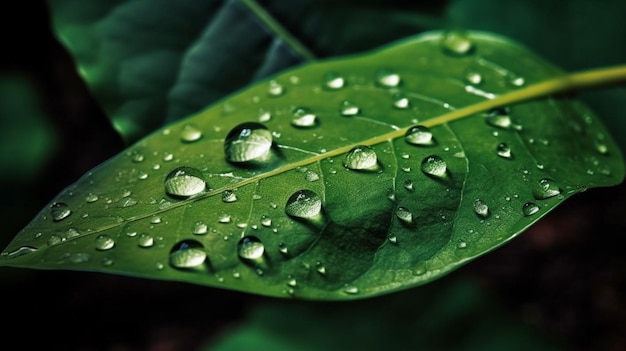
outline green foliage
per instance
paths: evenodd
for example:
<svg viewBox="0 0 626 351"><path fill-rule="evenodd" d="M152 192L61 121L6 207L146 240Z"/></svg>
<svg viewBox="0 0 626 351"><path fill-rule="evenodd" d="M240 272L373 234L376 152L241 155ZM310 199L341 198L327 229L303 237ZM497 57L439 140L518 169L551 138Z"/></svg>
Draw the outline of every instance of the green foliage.
<svg viewBox="0 0 626 351"><path fill-rule="evenodd" d="M430 282L512 239L566 199L590 187L617 185L624 178L623 156L600 121L579 101L566 97L549 97L481 112L482 103L516 91L527 98L536 85L563 73L513 42L488 33L428 32L368 53L304 65L264 80L186 119L165 126L92 171L56 197L15 239L3 253L0 264L23 267L101 271L156 279L175 280L266 295L312 299L353 299L383 294ZM467 106L477 106L470 116L454 114Z"/></svg>

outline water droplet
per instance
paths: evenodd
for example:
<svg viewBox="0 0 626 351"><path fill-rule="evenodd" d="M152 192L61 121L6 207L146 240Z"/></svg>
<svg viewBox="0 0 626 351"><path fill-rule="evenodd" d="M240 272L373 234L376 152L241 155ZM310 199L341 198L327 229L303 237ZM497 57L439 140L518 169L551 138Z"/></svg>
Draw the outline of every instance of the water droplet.
<svg viewBox="0 0 626 351"><path fill-rule="evenodd" d="M231 216L229 215L223 214L218 217L218 222L221 223L230 223L231 221Z"/></svg>
<svg viewBox="0 0 626 351"><path fill-rule="evenodd" d="M314 218L321 214L322 202L320 197L314 192L310 190L304 189L298 191L291 195L286 204L285 211L290 216L307 219Z"/></svg>
<svg viewBox="0 0 626 351"><path fill-rule="evenodd" d="M400 206L396 210L396 216L402 221L406 223L412 223L413 221L413 217L411 212L408 208Z"/></svg>
<svg viewBox="0 0 626 351"><path fill-rule="evenodd" d="M487 217L489 214L489 208L486 202L480 199L476 199L473 204L474 212L481 217Z"/></svg>
<svg viewBox="0 0 626 351"><path fill-rule="evenodd" d="M388 238L387 238L390 243L395 244L397 243L397 237L394 235L389 235Z"/></svg>
<svg viewBox="0 0 626 351"><path fill-rule="evenodd" d="M117 207L122 208L132 207L133 206L137 204L137 200L133 199L135 198L128 197L127 197L120 199L117 203Z"/></svg>
<svg viewBox="0 0 626 351"><path fill-rule="evenodd" d="M222 192L222 201L226 203L231 203L237 201L237 197L235 193L231 190L224 190L226 191Z"/></svg>
<svg viewBox="0 0 626 351"><path fill-rule="evenodd" d="M194 223L193 230L193 234L200 235L206 234L208 230L208 225L201 221L197 221L199 222Z"/></svg>
<svg viewBox="0 0 626 351"><path fill-rule="evenodd" d="M68 205L62 202L55 202L57 203L53 203L50 207L50 214L53 220L56 221L60 221L66 218L71 215L72 212Z"/></svg>
<svg viewBox="0 0 626 351"><path fill-rule="evenodd" d="M457 243L457 248L462 249L463 249L467 247L467 243L465 241L461 240L460 239Z"/></svg>
<svg viewBox="0 0 626 351"><path fill-rule="evenodd" d="M528 202L523 205L522 209L524 216L529 216L533 215L539 211L540 210L539 206L532 202Z"/></svg>
<svg viewBox="0 0 626 351"><path fill-rule="evenodd" d="M143 234L140 234L137 240L139 246L143 248L148 248L153 246L154 244L154 239L152 235L145 233L141 233Z"/></svg>
<svg viewBox="0 0 626 351"><path fill-rule="evenodd" d="M308 128L316 126L317 122L317 116L308 109L306 108L296 108L293 114L293 117L291 121L292 125L299 128Z"/></svg>
<svg viewBox="0 0 626 351"><path fill-rule="evenodd" d="M433 136L428 127L420 125L412 127L408 129L405 135L405 141L410 144L415 145L425 146L434 144Z"/></svg>
<svg viewBox="0 0 626 351"><path fill-rule="evenodd" d="M447 170L447 166L445 161L440 157L436 155L432 155L427 157L422 161L421 166L421 170L426 174L438 177L445 177Z"/></svg>
<svg viewBox="0 0 626 351"><path fill-rule="evenodd" d="M386 194L388 199L393 202L395 202L396 198L396 194L394 189L392 188L387 188L386 190Z"/></svg>
<svg viewBox="0 0 626 351"><path fill-rule="evenodd" d="M482 75L479 72L469 69L465 71L465 78L466 82L470 84L477 85L481 84L483 79Z"/></svg>
<svg viewBox="0 0 626 351"><path fill-rule="evenodd" d="M305 174L305 179L310 182L316 181L320 179L320 176L315 172L308 170Z"/></svg>
<svg viewBox="0 0 626 351"><path fill-rule="evenodd" d="M346 285L343 290L346 294L350 294L352 295L360 293L358 288L354 286Z"/></svg>
<svg viewBox="0 0 626 351"><path fill-rule="evenodd" d="M350 150L346 155L343 162L344 166L349 169L358 170L376 170L378 167L377 161L377 157L376 153L371 147L363 145L359 145Z"/></svg>
<svg viewBox="0 0 626 351"><path fill-rule="evenodd" d="M68 240L79 236L80 234L78 230L74 228L69 228L65 233L65 239Z"/></svg>
<svg viewBox="0 0 626 351"><path fill-rule="evenodd" d="M404 188L410 191L414 189L414 186L412 180L406 178L403 184Z"/></svg>
<svg viewBox="0 0 626 351"><path fill-rule="evenodd" d="M400 85L401 79L400 75L394 72L389 70L384 69L377 72L377 77L376 82L381 86L389 88L396 87Z"/></svg>
<svg viewBox="0 0 626 351"><path fill-rule="evenodd" d="M100 235L96 238L96 242L95 245L97 250L103 251L108 250L114 247L115 246L115 242L110 236L106 235Z"/></svg>
<svg viewBox="0 0 626 351"><path fill-rule="evenodd" d="M185 197L193 196L202 192L206 189L206 183L203 178L202 172L192 167L183 166L174 169L165 177L165 189L166 193L172 196Z"/></svg>
<svg viewBox="0 0 626 351"><path fill-rule="evenodd" d="M499 128L507 130L513 129L516 130L521 130L522 126L513 122L510 116L508 109L504 108L497 108L489 111L485 120L487 124Z"/></svg>
<svg viewBox="0 0 626 351"><path fill-rule="evenodd" d="M174 245L170 252L169 261L172 266L176 268L190 268L199 266L205 262L207 255L202 244L200 242L193 240L184 240Z"/></svg>
<svg viewBox="0 0 626 351"><path fill-rule="evenodd" d="M194 142L199 140L202 136L202 131L195 126L193 125L188 124L190 125L185 125L182 130L180 136L182 141L188 143Z"/></svg>
<svg viewBox="0 0 626 351"><path fill-rule="evenodd" d="M5 252L2 253L3 257L5 255L9 258L14 258L22 256L29 254L38 250L37 248L30 246L23 246L13 251L7 253Z"/></svg>
<svg viewBox="0 0 626 351"><path fill-rule="evenodd" d="M334 90L343 88L345 86L345 82L344 78L337 73L335 72L330 72L326 73L324 80L325 78L324 86L329 89Z"/></svg>
<svg viewBox="0 0 626 351"><path fill-rule="evenodd" d="M99 199L98 195L91 193L90 193L85 197L86 202L91 203L95 202Z"/></svg>
<svg viewBox="0 0 626 351"><path fill-rule="evenodd" d="M284 255L287 255L288 253L288 249L286 245L282 242L281 241L278 245L279 248L279 252Z"/></svg>
<svg viewBox="0 0 626 351"><path fill-rule="evenodd" d="M237 252L239 257L243 259L250 260L256 260L262 257L264 253L264 246L260 239L254 236L244 236L239 242L237 248Z"/></svg>
<svg viewBox="0 0 626 351"><path fill-rule="evenodd" d="M453 30L447 32L443 38L442 44L443 50L446 54L456 56L463 56L468 55L472 53L474 48L474 44L466 33L462 31L457 30Z"/></svg>
<svg viewBox="0 0 626 351"><path fill-rule="evenodd" d="M163 154L163 161L165 162L169 162L173 160L174 159L174 155L171 153L167 152Z"/></svg>
<svg viewBox="0 0 626 351"><path fill-rule="evenodd" d="M131 154L131 158L132 162L139 163L144 161L144 155L135 150Z"/></svg>
<svg viewBox="0 0 626 351"><path fill-rule="evenodd" d="M271 120L271 116L272 117L270 112L263 109L259 109L258 116L258 121L261 122L267 122Z"/></svg>
<svg viewBox="0 0 626 351"><path fill-rule="evenodd" d="M229 132L225 140L224 147L227 160L233 162L246 162L254 160L264 160L268 156L273 142L272 133L262 124L255 122L247 122L238 125Z"/></svg>
<svg viewBox="0 0 626 351"><path fill-rule="evenodd" d="M56 235L52 235L48 238L47 243L48 246L53 246L58 244L62 242L63 240L62 238Z"/></svg>
<svg viewBox="0 0 626 351"><path fill-rule="evenodd" d="M394 94L393 99L393 106L399 109L404 109L408 108L410 104L410 100L405 96L402 94L397 93L399 94Z"/></svg>
<svg viewBox="0 0 626 351"><path fill-rule="evenodd" d="M297 282L296 279L290 276L288 276L288 280L286 284L291 287L294 288L297 286Z"/></svg>
<svg viewBox="0 0 626 351"><path fill-rule="evenodd" d="M268 94L273 97L277 97L282 95L285 93L285 89L281 84L274 80L270 80L268 86Z"/></svg>
<svg viewBox="0 0 626 351"><path fill-rule="evenodd" d="M511 159L513 155L512 154L510 147L505 143L500 143L497 147L497 152L498 156L503 157L501 158Z"/></svg>
<svg viewBox="0 0 626 351"><path fill-rule="evenodd" d="M272 223L272 220L268 217L264 215L261 218L261 224L266 227L271 227Z"/></svg>
<svg viewBox="0 0 626 351"><path fill-rule="evenodd" d="M345 100L341 103L340 110L340 114L343 116L354 116L360 113L360 108L346 100Z"/></svg>
<svg viewBox="0 0 626 351"><path fill-rule="evenodd" d="M525 83L525 79L522 77L510 72L507 76L507 82L510 86L515 87L520 87L524 85Z"/></svg>
<svg viewBox="0 0 626 351"><path fill-rule="evenodd" d="M558 185L555 181L549 178L543 178L538 181L533 191L534 197L539 200L550 198L558 195L562 192Z"/></svg>

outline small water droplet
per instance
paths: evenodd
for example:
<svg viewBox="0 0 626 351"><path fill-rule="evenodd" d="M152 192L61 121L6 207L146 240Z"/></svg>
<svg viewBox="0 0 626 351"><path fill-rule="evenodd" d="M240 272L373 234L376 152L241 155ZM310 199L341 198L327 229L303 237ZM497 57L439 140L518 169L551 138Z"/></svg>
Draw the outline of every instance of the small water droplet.
<svg viewBox="0 0 626 351"><path fill-rule="evenodd" d="M270 80L268 84L268 94L273 97L277 97L283 95L285 92L285 88L281 84L274 80Z"/></svg>
<svg viewBox="0 0 626 351"><path fill-rule="evenodd" d="M540 210L539 206L532 202L528 202L523 205L522 209L524 216L529 216L533 215L539 211Z"/></svg>
<svg viewBox="0 0 626 351"><path fill-rule="evenodd" d="M267 122L271 120L272 116L270 112L263 109L259 109L258 114L258 121L261 122Z"/></svg>
<svg viewBox="0 0 626 351"><path fill-rule="evenodd" d="M558 185L553 179L547 178L541 178L537 183L533 191L534 197L539 200L550 198L561 194L561 190Z"/></svg>
<svg viewBox="0 0 626 351"><path fill-rule="evenodd" d="M126 197L121 199L116 204L118 208L124 208L131 207L137 204L137 200L136 200L133 198L130 197Z"/></svg>
<svg viewBox="0 0 626 351"><path fill-rule="evenodd" d="M74 228L69 228L65 233L65 239L68 240L79 236L80 234L78 230Z"/></svg>
<svg viewBox="0 0 626 351"><path fill-rule="evenodd" d="M510 116L508 108L495 108L488 112L485 120L487 124L499 128L507 130L513 129L516 130L520 130L522 129L521 125L514 123Z"/></svg>
<svg viewBox="0 0 626 351"><path fill-rule="evenodd" d="M183 166L174 169L166 176L164 185L166 193L172 196L181 197L189 197L203 192L206 188L206 183L203 178L202 172L192 167Z"/></svg>
<svg viewBox="0 0 626 351"><path fill-rule="evenodd" d="M404 188L410 191L414 189L413 181L410 179L405 179L404 183L403 184Z"/></svg>
<svg viewBox="0 0 626 351"><path fill-rule="evenodd" d="M432 155L427 157L422 161L421 166L421 170L426 174L438 177L445 177L447 170L447 166L445 161L440 157L436 155Z"/></svg>
<svg viewBox="0 0 626 351"><path fill-rule="evenodd" d="M516 88L519 87L523 86L525 83L525 79L522 77L510 72L507 76L507 83L511 86Z"/></svg>
<svg viewBox="0 0 626 351"><path fill-rule="evenodd" d="M484 200L478 199L476 199L473 204L474 212L481 217L487 217L489 214L489 208L487 204Z"/></svg>
<svg viewBox="0 0 626 351"><path fill-rule="evenodd" d="M347 294L354 295L359 293L359 289L355 286L345 285L343 291Z"/></svg>
<svg viewBox="0 0 626 351"><path fill-rule="evenodd" d="M238 125L231 130L225 138L224 147L227 160L233 162L246 162L254 160L263 160L267 158L273 142L272 133L262 124L255 122L247 122Z"/></svg>
<svg viewBox="0 0 626 351"><path fill-rule="evenodd" d="M396 210L396 216L402 221L406 223L412 223L413 221L413 217L411 212L408 208L400 206Z"/></svg>
<svg viewBox="0 0 626 351"><path fill-rule="evenodd" d="M174 155L172 153L166 152L163 155L163 161L165 162L169 162L173 160L174 159Z"/></svg>
<svg viewBox="0 0 626 351"><path fill-rule="evenodd" d="M207 255L202 244L200 242L193 240L183 240L172 247L170 252L169 261L172 266L176 268L190 268L199 266L205 262Z"/></svg>
<svg viewBox="0 0 626 351"><path fill-rule="evenodd" d="M346 155L344 159L343 164L346 168L356 170L376 170L378 167L377 161L377 157L376 153L371 147L363 145L359 145L351 149Z"/></svg>
<svg viewBox="0 0 626 351"><path fill-rule="evenodd" d="M301 218L314 218L321 214L322 202L320 197L314 192L310 190L304 189L298 191L291 195L286 204L285 211L290 216Z"/></svg>
<svg viewBox="0 0 626 351"><path fill-rule="evenodd" d="M398 93L393 95L393 106L396 108L400 109L404 109L408 108L410 104L410 100L405 96L402 94Z"/></svg>
<svg viewBox="0 0 626 351"><path fill-rule="evenodd" d="M288 249L286 245L282 242L281 241L278 245L279 248L279 252L284 255L287 255L288 253Z"/></svg>
<svg viewBox="0 0 626 351"><path fill-rule="evenodd" d="M193 234L198 235L202 235L207 233L208 229L208 228L207 224L202 221L196 221L198 222L194 223L193 230L192 229Z"/></svg>
<svg viewBox="0 0 626 351"><path fill-rule="evenodd" d="M380 86L390 88L399 86L401 82L401 78L400 75L390 70L382 69L377 72L377 77L376 81Z"/></svg>
<svg viewBox="0 0 626 351"><path fill-rule="evenodd" d="M13 251L7 253L5 252L2 253L3 257L5 255L9 258L14 258L22 256L29 254L38 250L36 247L28 246L23 246Z"/></svg>
<svg viewBox="0 0 626 351"><path fill-rule="evenodd" d="M324 81L324 86L329 89L334 90L343 88L345 86L345 82L344 78L337 73L335 72L329 72L325 74Z"/></svg>
<svg viewBox="0 0 626 351"><path fill-rule="evenodd" d="M56 235L52 235L48 238L47 243L48 246L53 246L58 244L62 242L63 240L62 238Z"/></svg>
<svg viewBox="0 0 626 351"><path fill-rule="evenodd" d="M224 190L226 191L222 192L222 200L223 202L228 203L236 202L238 198L237 197L235 193L231 190Z"/></svg>
<svg viewBox="0 0 626 351"><path fill-rule="evenodd" d="M132 162L137 163L143 162L145 158L143 154L135 150L131 154L131 158Z"/></svg>
<svg viewBox="0 0 626 351"><path fill-rule="evenodd" d="M605 143L601 141L595 140L594 143L594 145L596 149L599 153L604 155L608 154L608 147Z"/></svg>
<svg viewBox="0 0 626 351"><path fill-rule="evenodd" d="M239 257L243 259L250 260L256 260L262 257L264 253L264 246L260 239L254 236L244 236L239 242L237 248L237 252Z"/></svg>
<svg viewBox="0 0 626 351"><path fill-rule="evenodd" d="M395 202L396 198L396 194L394 189L392 188L387 188L386 190L386 194L388 199L393 202Z"/></svg>
<svg viewBox="0 0 626 351"><path fill-rule="evenodd" d="M297 282L296 279L290 276L288 276L288 280L286 284L290 287L295 288L297 286Z"/></svg>
<svg viewBox="0 0 626 351"><path fill-rule="evenodd" d="M320 179L320 177L317 173L310 170L307 170L305 174L305 179L310 182L316 181Z"/></svg>
<svg viewBox="0 0 626 351"><path fill-rule="evenodd" d="M218 222L221 223L230 223L231 221L231 216L229 215L223 214L218 217Z"/></svg>
<svg viewBox="0 0 626 351"><path fill-rule="evenodd" d="M360 113L360 108L357 106L351 103L347 100L345 100L341 103L340 108L340 114L347 117L350 116L354 116Z"/></svg>
<svg viewBox="0 0 626 351"><path fill-rule="evenodd" d="M261 224L266 227L271 227L272 223L272 220L268 217L264 215L261 218Z"/></svg>
<svg viewBox="0 0 626 351"><path fill-rule="evenodd" d="M464 31L456 30L447 31L442 40L442 45L444 53L454 56L463 56L468 55L472 53L474 49L474 44L469 37Z"/></svg>
<svg viewBox="0 0 626 351"><path fill-rule="evenodd" d="M110 236L106 235L100 235L96 238L96 242L95 245L97 250L104 251L108 250L114 247L115 246L115 242Z"/></svg>
<svg viewBox="0 0 626 351"><path fill-rule="evenodd" d="M465 79L467 83L475 85L478 85L482 83L483 79L482 75L478 72L474 70L470 69L467 69L465 73Z"/></svg>
<svg viewBox="0 0 626 351"><path fill-rule="evenodd" d="M86 202L91 203L98 201L99 198L98 195L91 193L90 193L85 197Z"/></svg>
<svg viewBox="0 0 626 351"><path fill-rule="evenodd" d="M388 238L387 238L390 243L395 244L397 243L397 237L394 235L389 235Z"/></svg>
<svg viewBox="0 0 626 351"><path fill-rule="evenodd" d="M462 249L463 249L467 247L467 243L465 241L461 240L460 239L457 243L457 248Z"/></svg>
<svg viewBox="0 0 626 351"><path fill-rule="evenodd" d="M157 216L155 216L151 218L150 223L153 224L160 224L162 221L161 217Z"/></svg>
<svg viewBox="0 0 626 351"><path fill-rule="evenodd" d="M145 233L141 233L143 234L140 234L137 240L138 246L144 248L148 248L153 246L154 244L154 239L152 235Z"/></svg>
<svg viewBox="0 0 626 351"><path fill-rule="evenodd" d="M190 143L200 140L202 137L202 131L197 127L193 125L189 124L183 127L180 137L183 142Z"/></svg>
<svg viewBox="0 0 626 351"><path fill-rule="evenodd" d="M306 108L296 108L293 114L293 117L291 121L292 125L299 128L308 128L316 126L318 122L317 116L308 109Z"/></svg>
<svg viewBox="0 0 626 351"><path fill-rule="evenodd" d="M420 125L412 127L408 129L405 135L405 141L410 144L415 145L425 146L434 144L434 140L433 136L428 127Z"/></svg>
<svg viewBox="0 0 626 351"><path fill-rule="evenodd" d="M72 212L68 205L62 202L54 202L50 207L50 214L53 220L56 221L60 221L66 218L71 215Z"/></svg>
<svg viewBox="0 0 626 351"><path fill-rule="evenodd" d="M510 147L505 143L499 143L497 147L497 152L498 156L503 157L501 158L511 159L513 155L512 154Z"/></svg>

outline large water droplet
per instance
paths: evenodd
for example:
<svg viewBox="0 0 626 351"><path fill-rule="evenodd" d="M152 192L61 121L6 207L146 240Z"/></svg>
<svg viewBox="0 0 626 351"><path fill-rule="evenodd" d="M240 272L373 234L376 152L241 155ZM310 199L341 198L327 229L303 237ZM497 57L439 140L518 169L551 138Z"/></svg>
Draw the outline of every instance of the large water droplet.
<svg viewBox="0 0 626 351"><path fill-rule="evenodd" d="M392 87L396 87L400 85L401 79L400 75L394 72L389 70L384 69L377 72L376 82L381 86L390 88Z"/></svg>
<svg viewBox="0 0 626 351"><path fill-rule="evenodd" d="M321 198L314 192L308 189L304 189L298 191L291 195L286 204L285 211L288 215L295 217L307 219L314 218L321 214L322 204Z"/></svg>
<svg viewBox="0 0 626 351"><path fill-rule="evenodd" d="M540 200L550 198L558 195L562 192L558 185L553 179L548 178L544 178L539 180L533 190L533 194L536 199Z"/></svg>
<svg viewBox="0 0 626 351"><path fill-rule="evenodd" d="M57 203L53 203L50 207L50 214L54 221L60 221L68 217L72 212L68 205L62 202L55 202Z"/></svg>
<svg viewBox="0 0 626 351"><path fill-rule="evenodd" d="M237 248L237 252L239 257L243 259L250 260L256 260L262 257L264 253L264 246L260 239L254 236L244 236L239 242Z"/></svg>
<svg viewBox="0 0 626 351"><path fill-rule="evenodd" d="M346 100L344 100L341 105L340 108L340 114L343 116L353 116L358 115L360 111L359 107L353 104Z"/></svg>
<svg viewBox="0 0 626 351"><path fill-rule="evenodd" d="M446 54L450 55L459 56L463 56L471 54L474 48L474 44L466 33L462 31L457 30L453 30L446 33L443 39L442 44L443 50Z"/></svg>
<svg viewBox="0 0 626 351"><path fill-rule="evenodd" d="M405 135L405 141L410 144L415 145L425 146L434 144L433 136L428 127L420 125L412 127L408 129Z"/></svg>
<svg viewBox="0 0 626 351"><path fill-rule="evenodd" d="M206 188L206 183L203 178L202 172L192 167L183 166L174 169L165 177L165 189L166 193L173 196L186 197L192 196L203 192Z"/></svg>
<svg viewBox="0 0 626 351"><path fill-rule="evenodd" d="M532 202L528 202L523 205L522 209L524 216L529 216L533 215L539 211L540 209L538 205Z"/></svg>
<svg viewBox="0 0 626 351"><path fill-rule="evenodd" d="M181 132L181 141L189 143L197 141L202 138L202 133L200 129L199 130L196 126L188 124L184 126Z"/></svg>
<svg viewBox="0 0 626 351"><path fill-rule="evenodd" d="M364 145L359 145L350 150L346 155L343 162L344 166L347 168L355 170L373 170L377 169L377 156L375 151L371 147Z"/></svg>
<svg viewBox="0 0 626 351"><path fill-rule="evenodd" d="M408 208L400 206L396 210L396 215L399 219L405 223L412 223L413 221L413 216L411 212Z"/></svg>
<svg viewBox="0 0 626 351"><path fill-rule="evenodd" d="M233 162L246 162L254 160L262 160L269 156L269 152L271 148L273 140L271 132L262 124L255 122L247 122L239 125L232 129L228 134L225 140L224 147L227 160Z"/></svg>
<svg viewBox="0 0 626 351"><path fill-rule="evenodd" d="M345 86L345 82L344 78L337 73L335 72L328 72L327 74L326 72L324 86L329 89L334 90L343 88Z"/></svg>
<svg viewBox="0 0 626 351"><path fill-rule="evenodd" d="M317 122L317 116L307 108L298 108L294 111L291 123L292 125L299 128L308 128L316 126Z"/></svg>
<svg viewBox="0 0 626 351"><path fill-rule="evenodd" d="M513 157L510 147L505 143L500 143L497 147L497 155L503 158L510 159Z"/></svg>
<svg viewBox="0 0 626 351"><path fill-rule="evenodd" d="M478 215L482 217L487 217L489 214L489 208L487 204L484 200L478 199L476 199L473 204L474 212Z"/></svg>
<svg viewBox="0 0 626 351"><path fill-rule="evenodd" d="M205 262L207 255L202 244L200 242L193 240L184 240L174 245L170 252L169 261L172 266L176 268L190 268L199 266Z"/></svg>
<svg viewBox="0 0 626 351"><path fill-rule="evenodd" d="M148 248L153 246L154 244L154 239L152 235L145 233L141 233L143 234L140 234L137 240L139 246L143 248Z"/></svg>
<svg viewBox="0 0 626 351"><path fill-rule="evenodd" d="M426 174L438 177L445 177L447 170L447 166L445 161L440 157L436 155L432 155L427 157L422 161L421 166L421 170Z"/></svg>
<svg viewBox="0 0 626 351"><path fill-rule="evenodd" d="M97 250L103 251L108 250L114 247L115 246L115 242L110 236L106 235L100 235L96 238L96 242L95 245Z"/></svg>

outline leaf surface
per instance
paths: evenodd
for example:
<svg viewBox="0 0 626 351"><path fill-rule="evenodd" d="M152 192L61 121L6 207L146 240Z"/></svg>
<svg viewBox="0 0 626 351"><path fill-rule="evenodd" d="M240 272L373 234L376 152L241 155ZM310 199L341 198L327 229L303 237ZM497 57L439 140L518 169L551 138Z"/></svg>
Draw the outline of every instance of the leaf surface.
<svg viewBox="0 0 626 351"><path fill-rule="evenodd" d="M511 240L566 199L588 188L620 184L625 173L621 152L595 115L578 101L564 95L489 109L485 103L563 75L560 71L510 40L482 32L429 32L368 53L318 62L287 71L254 85L186 119L164 127L98 167L61 193L18 235L0 257L0 264L20 267L98 271L156 279L175 280L265 295L314 299L351 299L378 295L427 283ZM405 137L418 124L422 133ZM465 116L466 107L475 108L470 116Z"/></svg>

